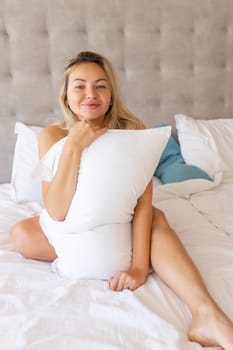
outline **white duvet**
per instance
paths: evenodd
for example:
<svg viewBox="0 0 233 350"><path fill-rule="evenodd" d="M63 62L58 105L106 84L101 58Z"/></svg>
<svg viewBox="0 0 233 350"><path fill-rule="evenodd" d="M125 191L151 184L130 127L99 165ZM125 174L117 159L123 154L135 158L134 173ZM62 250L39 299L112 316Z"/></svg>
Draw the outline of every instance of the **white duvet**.
<svg viewBox="0 0 233 350"><path fill-rule="evenodd" d="M146 283L135 291L112 292L105 281L83 280L76 282L60 277L52 272L50 263L28 260L13 251L8 234L10 227L18 220L39 213L41 209L38 203L29 203L24 205L14 204L10 199L10 185L0 185L0 350L20 349L41 350L55 349L60 350L137 350L192 350L201 349L200 345L189 341L186 334L190 323L190 312L183 303L154 273L150 274ZM169 196L163 192L163 186L154 192L154 203L166 212L169 221L180 237L202 274L212 294L227 314L233 319L233 216L231 211L233 195L233 183L228 183L189 196L179 195L179 191L171 191Z"/></svg>

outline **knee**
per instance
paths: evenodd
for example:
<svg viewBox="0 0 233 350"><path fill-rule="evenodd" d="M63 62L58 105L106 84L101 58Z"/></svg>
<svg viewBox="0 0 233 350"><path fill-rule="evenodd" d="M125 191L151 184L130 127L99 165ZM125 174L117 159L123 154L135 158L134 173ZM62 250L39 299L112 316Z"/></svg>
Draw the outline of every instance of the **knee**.
<svg viewBox="0 0 233 350"><path fill-rule="evenodd" d="M171 232L172 230L163 211L157 208L154 208L153 215L152 233L155 234L163 234L166 232Z"/></svg>
<svg viewBox="0 0 233 350"><path fill-rule="evenodd" d="M154 208L153 213L153 225L159 227L157 226L164 225L168 225L168 223L165 215L163 211L157 208Z"/></svg>
<svg viewBox="0 0 233 350"><path fill-rule="evenodd" d="M25 257L27 257L26 249L27 245L27 233L24 227L23 222L18 222L11 228L10 233L10 239L13 246L16 251L20 253Z"/></svg>

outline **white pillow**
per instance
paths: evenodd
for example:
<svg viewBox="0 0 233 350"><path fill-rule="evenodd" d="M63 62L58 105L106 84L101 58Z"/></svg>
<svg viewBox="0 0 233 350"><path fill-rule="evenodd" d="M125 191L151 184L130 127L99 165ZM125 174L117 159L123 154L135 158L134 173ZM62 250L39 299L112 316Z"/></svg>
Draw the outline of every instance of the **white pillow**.
<svg viewBox="0 0 233 350"><path fill-rule="evenodd" d="M192 194L209 190L219 185L222 179L222 175L220 173L215 176L214 181L210 181L205 179L191 179L176 183L160 184L156 181L153 182L153 203L155 207L159 201L167 200L168 199L180 197L183 198L189 198Z"/></svg>
<svg viewBox="0 0 233 350"><path fill-rule="evenodd" d="M178 113L175 117L179 140L181 148L181 153L187 164L196 166L207 172L210 177L215 178L215 175L219 173L223 173L223 177L226 178L233 175L233 119L197 120Z"/></svg>
<svg viewBox="0 0 233 350"><path fill-rule="evenodd" d="M99 138L83 151L80 164L77 189L65 220L61 222L55 221L50 217L45 209L41 212L40 221L41 227L51 243L55 247L58 257L54 265L55 270L61 274L71 278L108 278L118 271L124 269L129 268L131 256L131 221L138 198L142 195L154 172L171 133L171 127L140 130L110 130ZM64 138L54 145L40 162L45 170L45 177L48 181L48 173L55 174L59 160L66 138Z"/></svg>
<svg viewBox="0 0 233 350"><path fill-rule="evenodd" d="M11 189L12 199L17 202L32 201L41 201L42 197L41 182L32 177L32 172L38 162L38 155L37 136L41 129L40 127L32 126L27 126L24 124L16 121L15 128L15 133L17 136L14 153L11 180Z"/></svg>

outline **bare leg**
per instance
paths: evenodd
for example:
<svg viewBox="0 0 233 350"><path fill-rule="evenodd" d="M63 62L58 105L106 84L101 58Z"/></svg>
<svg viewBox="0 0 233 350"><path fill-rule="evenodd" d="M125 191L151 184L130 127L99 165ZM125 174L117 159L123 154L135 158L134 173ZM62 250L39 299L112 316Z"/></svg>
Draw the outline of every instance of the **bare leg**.
<svg viewBox="0 0 233 350"><path fill-rule="evenodd" d="M50 244L47 239L42 230L39 223L39 216L34 217L20 221L13 226L10 233L11 240L16 251L20 252L23 256L27 258L48 261L52 261L56 258L56 254L54 248Z"/></svg>
<svg viewBox="0 0 233 350"><path fill-rule="evenodd" d="M233 350L233 323L223 312L218 306L210 295L202 279L200 274L175 233L169 225L164 214L158 209L154 209L154 215L152 233L151 260L154 270L158 275L190 308L192 315L192 323L188 333L190 340L195 341L205 346L220 346L227 350Z"/></svg>

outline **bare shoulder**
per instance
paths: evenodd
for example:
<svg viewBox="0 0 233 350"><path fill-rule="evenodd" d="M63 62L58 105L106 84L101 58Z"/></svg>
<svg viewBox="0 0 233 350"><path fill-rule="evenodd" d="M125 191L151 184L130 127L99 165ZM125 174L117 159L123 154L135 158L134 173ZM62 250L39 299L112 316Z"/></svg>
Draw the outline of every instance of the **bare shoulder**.
<svg viewBox="0 0 233 350"><path fill-rule="evenodd" d="M67 131L64 130L59 127L60 126L55 125L51 125L42 129L42 130L39 135L38 139L39 149L39 154L40 158L43 157L43 156L53 145L54 144L66 136L67 136Z"/></svg>

